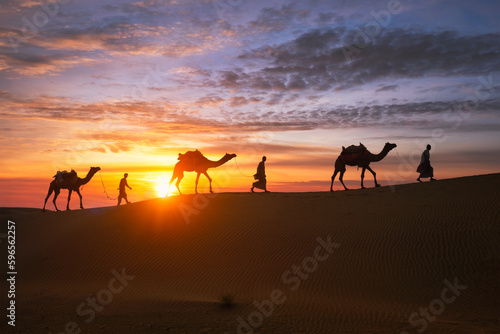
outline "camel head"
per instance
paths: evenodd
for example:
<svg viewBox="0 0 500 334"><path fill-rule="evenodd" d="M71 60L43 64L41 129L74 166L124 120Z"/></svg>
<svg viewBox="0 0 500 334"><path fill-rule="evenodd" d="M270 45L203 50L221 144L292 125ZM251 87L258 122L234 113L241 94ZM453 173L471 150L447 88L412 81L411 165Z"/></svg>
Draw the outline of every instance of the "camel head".
<svg viewBox="0 0 500 334"><path fill-rule="evenodd" d="M384 147L384 150L388 150L386 151L388 152L397 147L397 145L396 144L387 142Z"/></svg>
<svg viewBox="0 0 500 334"><path fill-rule="evenodd" d="M101 168L99 167L92 167L91 166L90 171L89 173L94 174L101 170Z"/></svg>
<svg viewBox="0 0 500 334"><path fill-rule="evenodd" d="M236 157L238 155L234 154L230 154L226 153L224 157L224 161L225 160L227 159L228 161Z"/></svg>

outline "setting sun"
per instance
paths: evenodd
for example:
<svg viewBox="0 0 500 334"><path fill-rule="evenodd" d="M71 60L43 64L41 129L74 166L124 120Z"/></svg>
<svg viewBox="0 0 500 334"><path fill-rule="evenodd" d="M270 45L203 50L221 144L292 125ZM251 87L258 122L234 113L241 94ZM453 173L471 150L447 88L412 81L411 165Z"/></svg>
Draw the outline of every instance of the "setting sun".
<svg viewBox="0 0 500 334"><path fill-rule="evenodd" d="M172 193L169 193L169 182L170 178L167 176L160 176L156 178L155 183L155 190L156 192L159 197L166 197L168 193L169 197Z"/></svg>

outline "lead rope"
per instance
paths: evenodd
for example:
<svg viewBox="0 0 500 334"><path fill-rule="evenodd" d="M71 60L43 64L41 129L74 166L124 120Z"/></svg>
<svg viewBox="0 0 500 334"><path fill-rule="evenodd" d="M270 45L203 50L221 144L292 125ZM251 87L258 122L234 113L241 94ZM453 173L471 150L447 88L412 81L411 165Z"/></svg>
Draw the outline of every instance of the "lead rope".
<svg viewBox="0 0 500 334"><path fill-rule="evenodd" d="M102 177L101 173L99 173L101 182L103 187L103 191L104 189L103 193L105 193L107 198L111 200L115 200L118 198L113 198L109 197L109 196L106 190Z"/></svg>
<svg viewBox="0 0 500 334"><path fill-rule="evenodd" d="M239 165L235 156L234 160L237 168L241 175L246 176L244 177L249 177L253 178L253 175L249 176L251 175L246 175L246 174L242 172L242 170Z"/></svg>
<svg viewBox="0 0 500 334"><path fill-rule="evenodd" d="M396 153L397 154L399 159L401 160L401 156L400 156L398 151L396 147L395 149Z"/></svg>
<svg viewBox="0 0 500 334"><path fill-rule="evenodd" d="M395 148L396 153L398 156L400 163L404 161L404 160L400 155L397 148Z"/></svg>

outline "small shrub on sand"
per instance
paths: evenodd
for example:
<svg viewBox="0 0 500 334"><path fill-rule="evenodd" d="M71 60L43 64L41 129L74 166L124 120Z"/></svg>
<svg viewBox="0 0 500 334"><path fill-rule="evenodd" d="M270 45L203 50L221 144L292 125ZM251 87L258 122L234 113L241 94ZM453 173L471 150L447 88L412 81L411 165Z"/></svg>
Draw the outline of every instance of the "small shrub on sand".
<svg viewBox="0 0 500 334"><path fill-rule="evenodd" d="M221 307L225 308L229 308L234 306L234 295L227 293L220 295L220 299Z"/></svg>

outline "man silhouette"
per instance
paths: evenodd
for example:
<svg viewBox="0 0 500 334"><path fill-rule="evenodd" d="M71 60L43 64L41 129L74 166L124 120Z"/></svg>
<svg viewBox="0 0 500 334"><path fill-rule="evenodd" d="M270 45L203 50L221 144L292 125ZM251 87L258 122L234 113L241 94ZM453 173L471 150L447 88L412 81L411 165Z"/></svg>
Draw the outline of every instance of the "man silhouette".
<svg viewBox="0 0 500 334"><path fill-rule="evenodd" d="M433 168L430 163L430 155L431 145L428 144L425 151L422 153L421 157L421 161L416 171L420 173L420 175L417 179L417 181L422 182L421 178L425 178L430 177L430 181L435 181L433 172Z"/></svg>
<svg viewBox="0 0 500 334"><path fill-rule="evenodd" d="M119 191L118 202L117 206L119 206L123 197L127 204L131 203L128 200L125 187L127 187L131 190L133 189L128 185L127 181L128 173L125 173L123 178L121 180L119 186Z"/></svg>
<svg viewBox="0 0 500 334"><path fill-rule="evenodd" d="M269 192L266 187L267 181L266 182L265 165L265 161L267 160L266 156L262 156L262 160L259 164L257 169L257 173L254 175L254 179L258 180L257 181L253 183L253 185L251 189L252 192L254 192L254 188L256 188L264 190L265 192Z"/></svg>

